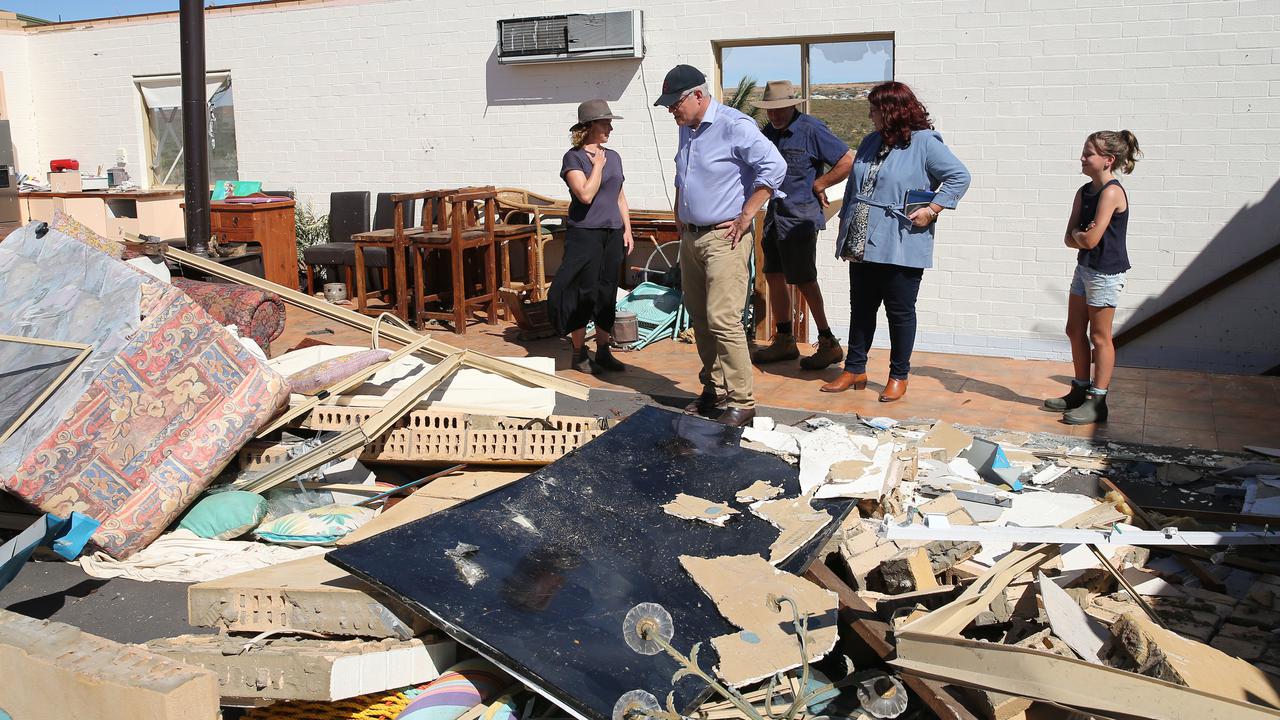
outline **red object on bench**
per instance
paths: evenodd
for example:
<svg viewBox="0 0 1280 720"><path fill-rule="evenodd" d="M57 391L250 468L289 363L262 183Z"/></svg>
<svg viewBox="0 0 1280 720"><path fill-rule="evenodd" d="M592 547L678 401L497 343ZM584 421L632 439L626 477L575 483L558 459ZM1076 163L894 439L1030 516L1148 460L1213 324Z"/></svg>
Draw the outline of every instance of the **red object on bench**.
<svg viewBox="0 0 1280 720"><path fill-rule="evenodd" d="M56 159L50 161L50 172L60 172L69 170L74 171L79 171L79 164L78 160L72 159Z"/></svg>

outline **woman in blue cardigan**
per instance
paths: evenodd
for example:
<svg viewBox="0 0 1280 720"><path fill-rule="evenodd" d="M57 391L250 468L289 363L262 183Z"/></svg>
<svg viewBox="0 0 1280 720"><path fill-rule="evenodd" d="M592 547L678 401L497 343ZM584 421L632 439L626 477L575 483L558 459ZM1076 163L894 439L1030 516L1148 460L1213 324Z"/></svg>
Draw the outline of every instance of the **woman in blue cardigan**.
<svg viewBox="0 0 1280 720"><path fill-rule="evenodd" d="M916 330L916 301L924 269L932 266L935 223L943 209L954 209L970 184L970 174L933 129L926 109L906 84L889 81L875 87L869 95L870 115L875 130L859 144L840 214L838 256L850 263L851 320L848 351L843 373L820 389L825 392L865 389L867 355L873 340L879 307L883 302L888 320L891 348L889 380L879 398L882 403L898 400L905 394ZM931 200L913 208L904 208L906 193L915 190L932 194Z"/></svg>

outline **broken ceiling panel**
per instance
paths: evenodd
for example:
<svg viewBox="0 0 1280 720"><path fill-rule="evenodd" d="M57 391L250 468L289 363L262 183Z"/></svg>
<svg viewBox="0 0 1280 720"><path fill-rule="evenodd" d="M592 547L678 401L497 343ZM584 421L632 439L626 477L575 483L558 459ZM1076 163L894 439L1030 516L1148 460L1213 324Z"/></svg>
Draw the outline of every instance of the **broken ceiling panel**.
<svg viewBox="0 0 1280 720"><path fill-rule="evenodd" d="M615 701L626 692L640 688L661 697L674 689L678 708L690 708L703 686L688 678L673 689L670 678L679 665L664 653L644 657L632 651L622 639L623 621L631 607L644 602L660 603L674 619L674 646L686 653L692 644L739 632L719 614L680 565L679 556L766 555L780 532L765 520L745 512L723 528L667 515L661 506L682 492L715 502L732 503L739 491L760 480L780 488L785 496L799 496L798 470L778 457L740 448L741 431L700 418L646 406L590 443L524 479L468 503L440 511L325 556L353 574L392 592L460 641L503 666L578 718L609 719ZM800 573L851 508L849 500L815 501L814 512L830 511L832 522L780 567ZM461 543L477 548L465 557L487 575L469 587L446 554ZM706 670L717 661L709 645L703 652Z"/></svg>

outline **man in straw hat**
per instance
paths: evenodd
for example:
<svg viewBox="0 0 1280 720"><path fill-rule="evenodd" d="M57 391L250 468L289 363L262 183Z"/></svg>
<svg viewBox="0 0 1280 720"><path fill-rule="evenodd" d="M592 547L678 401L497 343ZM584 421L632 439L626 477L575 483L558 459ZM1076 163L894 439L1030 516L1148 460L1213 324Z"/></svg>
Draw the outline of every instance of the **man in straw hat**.
<svg viewBox="0 0 1280 720"><path fill-rule="evenodd" d="M726 425L743 426L755 416L752 369L742 316L748 290L749 266L754 244L752 228L755 216L778 190L785 176L785 163L775 147L762 134L753 119L714 100L702 72L688 65L678 65L665 75L661 96L653 104L667 107L680 129L676 166L676 219L681 235L681 287L700 355L702 394L686 409L711 417L722 404L728 406L716 419ZM723 397L718 393L717 364L728 392Z"/></svg>
<svg viewBox="0 0 1280 720"><path fill-rule="evenodd" d="M829 204L825 191L848 177L853 165L853 151L820 120L799 110L805 100L789 80L774 80L767 83L762 99L754 102L756 107L766 110L768 121L763 130L764 135L776 145L787 164L786 176L781 187L785 196L772 199L766 218L762 243L770 304L776 323L776 331L771 344L755 351L751 360L757 364L794 360L800 356L792 326L792 307L788 285L796 285L806 301L819 332L817 348L814 354L800 360L801 368L813 370L822 369L843 359L844 354L839 342L830 330L817 277L816 246L818 232L825 228L824 208Z"/></svg>

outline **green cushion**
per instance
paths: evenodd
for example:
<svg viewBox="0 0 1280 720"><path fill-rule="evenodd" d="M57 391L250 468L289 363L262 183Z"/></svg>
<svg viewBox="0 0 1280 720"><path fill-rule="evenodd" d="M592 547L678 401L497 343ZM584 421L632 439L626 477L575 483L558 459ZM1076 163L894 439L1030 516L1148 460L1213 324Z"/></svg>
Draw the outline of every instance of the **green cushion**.
<svg viewBox="0 0 1280 720"><path fill-rule="evenodd" d="M298 546L311 545L330 545L361 526L376 515L376 511L371 508L337 504L331 504L286 515L264 523L253 532L259 539L275 543Z"/></svg>
<svg viewBox="0 0 1280 720"><path fill-rule="evenodd" d="M179 522L179 528L188 530L203 538L222 540L232 539L247 532L257 526L267 513L267 502L260 494L244 491L227 491L208 495L195 504Z"/></svg>

